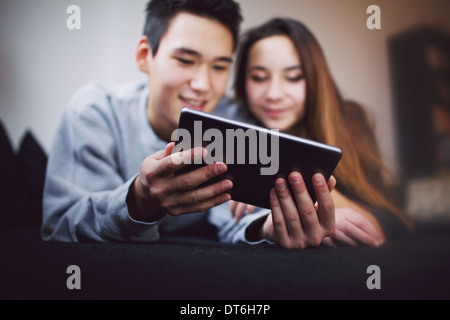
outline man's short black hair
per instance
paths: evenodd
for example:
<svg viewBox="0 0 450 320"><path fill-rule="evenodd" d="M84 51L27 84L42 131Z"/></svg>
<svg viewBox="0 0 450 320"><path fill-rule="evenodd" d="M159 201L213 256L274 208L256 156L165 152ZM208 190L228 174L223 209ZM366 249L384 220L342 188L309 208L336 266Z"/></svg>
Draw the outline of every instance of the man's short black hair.
<svg viewBox="0 0 450 320"><path fill-rule="evenodd" d="M215 20L227 27L231 31L233 38L233 49L235 49L238 41L240 25L242 21L240 9L240 5L233 0L150 0L147 6L146 12L147 12L144 34L149 40L152 50L153 55L156 55L162 37L168 29L171 20L178 12L185 12Z"/></svg>

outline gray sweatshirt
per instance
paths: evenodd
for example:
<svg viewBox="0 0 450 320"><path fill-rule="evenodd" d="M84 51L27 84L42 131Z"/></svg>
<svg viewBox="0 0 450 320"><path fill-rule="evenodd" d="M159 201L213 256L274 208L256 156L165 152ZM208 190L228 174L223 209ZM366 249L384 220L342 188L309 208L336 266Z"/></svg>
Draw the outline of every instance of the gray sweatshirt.
<svg viewBox="0 0 450 320"><path fill-rule="evenodd" d="M180 228L199 215L207 215L208 222L217 228L220 241L233 243L238 242L248 242L245 237L245 230L250 223L264 215L268 215L268 210L259 208L251 215L246 216L235 224L227 202L206 212L190 214L177 217L167 216L158 222L148 223L134 220L130 217L126 202L128 190L139 172L142 161L150 155L165 148L167 143L158 137L151 128L146 115L146 107L149 91L145 83L134 83L108 88L95 82L85 86L76 93L65 108L54 139L48 162L43 202L43 221L41 230L42 240L68 241L66 242L93 241L105 242L112 241L151 242L159 239L161 228L170 228L175 225ZM238 107L223 99L217 108L215 114L243 121L248 121Z"/></svg>

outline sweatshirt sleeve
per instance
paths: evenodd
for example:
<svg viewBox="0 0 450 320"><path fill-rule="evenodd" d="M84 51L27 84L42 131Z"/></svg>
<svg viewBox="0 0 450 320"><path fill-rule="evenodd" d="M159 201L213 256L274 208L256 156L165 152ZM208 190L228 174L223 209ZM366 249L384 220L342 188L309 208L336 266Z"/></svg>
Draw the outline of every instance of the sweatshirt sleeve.
<svg viewBox="0 0 450 320"><path fill-rule="evenodd" d="M255 242L253 241L249 241L246 236L246 230L254 221L267 216L270 212L270 210L262 208L255 208L251 214L245 215L236 223L229 208L229 203L227 202L211 209L208 215L208 221L218 229L218 237L221 242L230 243L240 243L255 244L266 243L273 244L273 242L263 239Z"/></svg>
<svg viewBox="0 0 450 320"><path fill-rule="evenodd" d="M47 167L43 201L43 218L41 233L43 240L50 240L71 242L92 241L128 241L145 242L154 241L159 238L158 223L146 223L135 221L129 216L126 200L128 191L136 176L125 178L121 172L119 149L120 131L115 125L113 115L109 114L107 104L112 102L100 88L89 87L76 94L65 110L55 136Z"/></svg>

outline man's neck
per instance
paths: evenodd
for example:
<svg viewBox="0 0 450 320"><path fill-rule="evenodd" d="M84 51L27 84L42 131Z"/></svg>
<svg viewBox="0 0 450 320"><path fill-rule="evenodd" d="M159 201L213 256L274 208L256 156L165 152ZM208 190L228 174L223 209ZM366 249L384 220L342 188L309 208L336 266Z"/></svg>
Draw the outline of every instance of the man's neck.
<svg viewBox="0 0 450 320"><path fill-rule="evenodd" d="M162 115L159 115L156 111L155 113L156 108L152 108L150 105L150 101L148 101L147 104L147 112L146 112L149 123L155 133L158 137L164 141L169 142L171 141L171 137L172 133L176 128L176 127L172 129L173 126Z"/></svg>

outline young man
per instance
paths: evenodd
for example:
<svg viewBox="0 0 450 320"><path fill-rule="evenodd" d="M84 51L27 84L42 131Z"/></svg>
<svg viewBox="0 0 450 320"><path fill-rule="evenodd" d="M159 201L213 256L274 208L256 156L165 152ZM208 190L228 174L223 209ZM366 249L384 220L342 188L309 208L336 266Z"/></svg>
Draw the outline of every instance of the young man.
<svg viewBox="0 0 450 320"><path fill-rule="evenodd" d="M65 110L49 157L44 194L42 236L43 240L70 241L133 241L146 242L158 240L161 229L176 230L177 225L185 226L198 215L193 213L207 210L230 199L228 192L232 187L231 181L225 180L200 188L201 184L225 172L227 168L224 163L216 163L182 175L174 175L184 164L176 165L172 160L173 143L169 143L172 132L176 129L180 112L184 106L210 112L216 107L225 92L231 65L231 57L236 46L241 18L239 5L234 0L153 0L148 4L145 31L137 46L136 59L139 69L148 75L148 83L144 84L107 88L98 84L91 84L81 89L72 99ZM202 149L184 151L183 158L202 157Z"/></svg>

